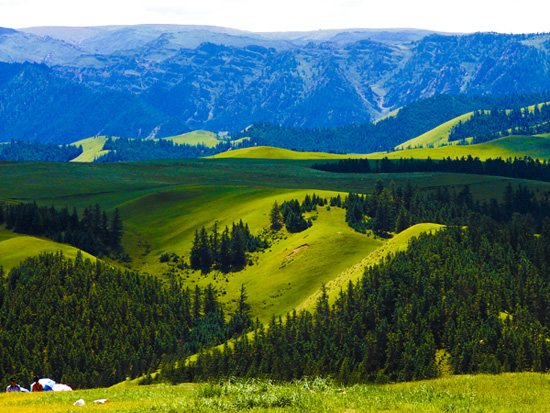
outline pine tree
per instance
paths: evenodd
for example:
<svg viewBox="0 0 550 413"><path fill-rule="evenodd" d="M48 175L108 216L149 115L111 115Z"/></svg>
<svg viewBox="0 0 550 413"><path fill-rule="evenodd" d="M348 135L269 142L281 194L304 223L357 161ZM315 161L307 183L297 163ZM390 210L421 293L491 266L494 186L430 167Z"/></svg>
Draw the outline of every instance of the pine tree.
<svg viewBox="0 0 550 413"><path fill-rule="evenodd" d="M111 243L111 248L116 251L121 249L121 243L123 232L123 226L122 222L118 208L116 208L114 212L110 227Z"/></svg>
<svg viewBox="0 0 550 413"><path fill-rule="evenodd" d="M270 214L270 225L272 229L276 231L280 230L283 226L284 223L280 208L277 202L275 201L271 209Z"/></svg>
<svg viewBox="0 0 550 413"><path fill-rule="evenodd" d="M246 245L242 230L238 229L240 228L234 224L231 235L230 248L229 252L231 265L234 269L242 269L246 264L247 259L246 254Z"/></svg>

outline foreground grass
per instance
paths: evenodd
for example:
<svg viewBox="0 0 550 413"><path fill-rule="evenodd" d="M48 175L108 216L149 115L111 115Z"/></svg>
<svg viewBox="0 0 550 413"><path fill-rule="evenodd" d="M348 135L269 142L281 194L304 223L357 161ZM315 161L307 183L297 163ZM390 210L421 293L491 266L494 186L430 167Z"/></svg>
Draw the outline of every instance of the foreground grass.
<svg viewBox="0 0 550 413"><path fill-rule="evenodd" d="M323 379L303 380L279 386L268 381L248 380L229 381L223 384L203 384L199 385L185 384L173 386L163 384L130 388L97 389L63 393L17 394L0 394L0 410L16 413L92 411L115 412L211 412L234 411L267 412L291 411L330 412L527 412L541 412L550 410L550 376L546 374L523 373L517 374L462 376L451 376L429 381L383 385L357 385L345 388L340 388ZM78 398L86 401L86 406L72 406ZM97 405L92 400L108 398L109 402Z"/></svg>

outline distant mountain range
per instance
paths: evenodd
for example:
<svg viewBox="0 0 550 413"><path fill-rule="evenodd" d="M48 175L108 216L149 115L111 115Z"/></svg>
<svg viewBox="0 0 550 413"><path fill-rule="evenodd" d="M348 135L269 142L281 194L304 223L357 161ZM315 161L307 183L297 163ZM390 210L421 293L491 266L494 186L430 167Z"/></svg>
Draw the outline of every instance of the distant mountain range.
<svg viewBox="0 0 550 413"><path fill-rule="evenodd" d="M278 123L287 126L318 128L370 122L408 103L442 94L458 95L521 94L550 90L550 34L511 35L491 33L453 34L419 30L331 30L310 32L258 33L206 26L144 25L77 28L61 27L40 27L17 30L0 28L0 69L0 141L20 139L65 143L100 134L142 138L170 136L194 129L238 131L257 121Z"/></svg>

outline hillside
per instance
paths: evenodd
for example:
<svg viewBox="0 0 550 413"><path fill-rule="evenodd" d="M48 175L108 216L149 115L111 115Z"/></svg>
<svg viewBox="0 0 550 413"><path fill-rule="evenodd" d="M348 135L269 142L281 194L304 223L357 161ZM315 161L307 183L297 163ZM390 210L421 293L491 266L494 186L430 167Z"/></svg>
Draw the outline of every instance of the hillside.
<svg viewBox="0 0 550 413"><path fill-rule="evenodd" d="M546 136L511 136L480 144L444 146L440 147L425 149L408 149L386 153L376 153L365 156L370 159L380 159L386 157L390 159L408 158L425 159L429 157L433 159L451 158L472 156L484 160L488 158L495 158L499 157L503 159L518 157L529 157L544 160L550 158L550 139Z"/></svg>
<svg viewBox="0 0 550 413"><path fill-rule="evenodd" d="M18 235L11 232L0 227L0 264L4 269L4 271L8 271L27 258L35 256L42 253L56 253L60 251L68 258L74 259L77 255L78 249L69 245L55 242L44 238L40 238L29 236ZM92 259L96 258L84 252L82 257Z"/></svg>
<svg viewBox="0 0 550 413"><path fill-rule="evenodd" d="M353 317L338 309L352 309L354 293L349 292L348 282L360 282L363 268L382 262L387 265L397 257L405 263L404 246L413 245L411 259L428 261L433 268L416 266L429 274L446 266L433 261L444 253L428 254L430 238L420 236L449 224L452 231L440 231L432 238L444 245L445 236L453 237L453 243L468 243L468 255L503 248L524 248L533 272L541 260L531 258L531 254L539 254L548 234L546 221L549 209L543 195L550 187L548 183L475 175L429 173L364 175L327 173L310 169L313 159L291 159L222 158L101 164L81 163L0 163L2 201L29 201L29 192L39 205L83 208L96 202L110 214L117 208L122 218L125 231L122 244L131 261L118 264L139 272L141 277L153 276L173 293L186 292L188 303L199 302L191 294L218 299L227 320L236 315L244 285L251 316L264 323L267 337L271 337L279 322L271 323L272 315L283 317L297 308L312 311L311 316L301 313L302 327L318 332L320 294L325 284L332 323L353 321ZM439 368L433 365L435 350L449 353L457 361L458 346L446 347L438 341L442 334L459 340L452 329L454 309L447 314L444 325L432 324L439 334L429 333L424 322L421 329L396 328L394 315L404 310L389 308L413 295L406 294L395 300L384 291L369 301L365 289L389 288L393 284L405 288L405 280L435 283L441 278L402 276L415 271L395 272L381 284L368 284L377 278L373 275L356 285L358 305L369 309L355 327L371 346L373 332L366 327L376 317L387 313L388 323L381 323L379 346L386 346L389 339L423 353L417 371L406 366L406 358L396 358L391 370L385 370L385 381L435 376ZM204 228L209 235L217 222L219 233L239 220L243 220L253 234L268 237L268 248L249 254L249 263L234 272L223 272L219 267L206 273L189 269L191 251L198 231ZM178 382L184 377L209 377L209 364L199 356L187 366L182 360L188 355L182 350L161 361L168 350L154 343L146 354L147 365L136 365L136 356L123 352L126 341L117 345L126 370L141 373L162 362L162 379ZM369 195L365 198L350 197L347 211L336 203L303 213L312 225L301 232L269 231L270 211L275 201L280 205L293 199L303 202L307 195L343 199L349 191ZM16 236L3 229L0 233L0 265L9 268L32 249L47 248L30 237ZM315 339L338 336L348 353L362 339L342 333L353 327L346 324L327 325L334 333L314 334ZM296 368L279 370L280 378L297 377L312 366L307 344L296 350L305 352L293 364ZM414 314L427 314L434 320L441 308L439 289L431 285L418 287L414 294L430 294L432 309L429 313L414 306ZM457 233L484 228L499 235L488 237L487 242L513 242L510 247L486 246L482 249L472 247L478 237ZM335 352L335 346L324 346L323 369L339 374L342 361ZM521 365L509 365L503 355L491 365L472 360L472 368L521 371ZM206 338L208 343L216 345L233 334L216 335L214 323L189 336ZM454 296L471 291L452 286L461 279L443 273L450 303L463 302ZM93 376L96 367L76 370L66 376L80 385L88 381L78 371ZM162 345L179 350L180 331L163 335ZM103 376L94 376L93 383L109 382L121 376L121 369L114 368ZM509 241L511 225L524 225L528 237ZM526 324L513 332L501 322L494 322L491 331L522 335ZM498 201L491 203L496 221L493 225L487 216L477 222L492 196ZM507 301L497 301L490 312L515 314ZM385 362L381 356L374 368L365 372L363 379L373 381ZM356 381L363 354L359 345L350 373ZM350 228L359 210L361 222L371 225L362 233ZM523 221L513 212L525 206L526 199L532 219ZM90 265L86 277L91 280L103 271L99 266ZM464 327L462 334L479 339L480 332L469 333L479 322ZM117 289L116 283L127 278L136 279L136 275L112 275L113 289ZM187 301L175 297L170 312ZM462 373L470 366L464 360L454 371ZM512 183L511 204L502 196ZM299 353L289 353L280 359L288 363ZM393 229L418 223L394 236ZM78 353L73 352L70 359L74 366L79 365ZM86 302L86 294L64 302ZM510 360L517 347L511 344L506 356ZM530 369L539 358L532 357L525 362ZM414 194L407 189L408 181L418 188ZM473 277L480 272L473 267L467 273ZM416 335L393 334L394 329ZM172 326L163 318L158 326ZM452 255L461 249L454 246L448 253ZM273 368L266 360L261 369ZM424 298L410 301L420 306ZM7 283L6 294L15 294ZM168 313L153 311L156 318ZM10 328L10 334L19 337L20 333ZM235 341L235 349L246 344ZM373 219L363 222L366 213ZM479 302L477 296L471 298L473 304ZM144 297L153 292L145 288ZM289 327L288 334L299 330ZM529 236L535 230L540 237ZM40 278L40 270L31 276ZM507 254L509 261L517 255ZM26 295L24 288L16 294ZM375 352L387 356L386 350ZM130 333L124 340L133 340ZM284 352L286 347L274 346Z"/></svg>
<svg viewBox="0 0 550 413"><path fill-rule="evenodd" d="M344 270L360 261L381 245L381 241L355 232L345 224L343 210L336 209L329 211L319 208L318 217L312 227L301 233L284 235L281 239L275 239L267 251L254 254L254 264L237 273L226 275L216 271L207 275L183 272L187 281L203 286L212 283L229 299L235 298L242 283L246 286L255 315L265 322L273 314L283 314L290 311L317 291L321 284L329 282ZM336 194L322 191L294 191L227 188L197 188L189 190L176 190L147 196L126 204L121 209L129 235L125 248L135 256L143 250L143 242L147 243L147 255L131 265L145 272L160 274L168 271L170 267L158 261L163 253L173 253L188 258L192 243L195 229L205 226L210 230L216 221L221 229L241 219L255 232L260 232L270 224L267 215L273 203L291 199L303 200L306 194L315 192L319 196L331 197ZM149 212L160 208L164 211L160 217Z"/></svg>
<svg viewBox="0 0 550 413"><path fill-rule="evenodd" d="M169 137L163 138L172 141L175 143L193 145L202 144L209 147L213 147L217 145L220 141L217 134L207 131L199 130L188 132L188 133L176 136Z"/></svg>
<svg viewBox="0 0 550 413"><path fill-rule="evenodd" d="M419 136L402 143L394 148L396 150L400 150L422 148L433 148L450 144L449 143L449 135L451 131L459 122L463 122L471 117L474 113L468 113L451 120Z"/></svg>
<svg viewBox="0 0 550 413"><path fill-rule="evenodd" d="M211 157L216 159L233 158L242 158L265 159L284 159L290 160L325 159L334 159L349 158L349 155L340 155L318 152L299 152L286 149L260 146L258 147L245 148L226 152Z"/></svg>
<svg viewBox="0 0 550 413"><path fill-rule="evenodd" d="M106 136L100 137L94 137L81 140L73 143L72 145L77 146L82 146L84 152L76 158L70 162L93 162L95 158L108 152L103 150L103 146L106 141Z"/></svg>

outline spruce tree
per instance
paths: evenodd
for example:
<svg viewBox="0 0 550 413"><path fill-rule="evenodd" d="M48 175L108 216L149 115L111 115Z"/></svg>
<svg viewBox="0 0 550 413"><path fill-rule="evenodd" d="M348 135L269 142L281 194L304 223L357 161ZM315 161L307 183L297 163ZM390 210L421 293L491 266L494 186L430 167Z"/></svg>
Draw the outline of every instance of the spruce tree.
<svg viewBox="0 0 550 413"><path fill-rule="evenodd" d="M121 249L121 243L123 231L123 226L122 222L118 208L116 208L114 212L112 220L110 229L111 239L111 248L116 251Z"/></svg>
<svg viewBox="0 0 550 413"><path fill-rule="evenodd" d="M270 223L271 229L275 230L276 231L280 230L283 226L284 223L280 208L277 202L275 201L271 209L270 214Z"/></svg>

